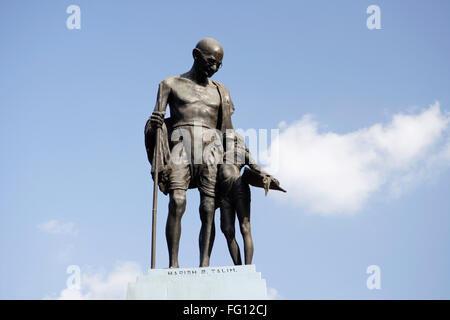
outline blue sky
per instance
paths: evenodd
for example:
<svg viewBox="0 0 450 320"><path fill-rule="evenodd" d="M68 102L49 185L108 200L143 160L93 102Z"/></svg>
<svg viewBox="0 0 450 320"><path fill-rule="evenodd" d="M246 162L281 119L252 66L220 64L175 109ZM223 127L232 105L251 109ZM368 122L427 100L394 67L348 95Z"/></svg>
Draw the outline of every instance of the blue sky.
<svg viewBox="0 0 450 320"><path fill-rule="evenodd" d="M28 299L57 298L66 286L68 265L79 265L91 297L102 297L100 288L118 288L122 273L128 278L147 269L150 263L151 198L152 186L143 141L143 127L154 106L159 81L188 70L192 63L191 50L200 38L213 37L222 43L225 53L222 69L213 77L228 87L237 110L232 118L236 128L272 129L281 126L280 154L286 161L276 175L289 194L264 196L263 189L252 189L252 224L255 247L254 262L277 299L412 299L450 298L450 242L449 157L450 65L448 54L450 47L449 1L226 1L70 1L3 1L0 5L0 148L0 198L1 230L0 299ZM179 261L182 267L198 266L199 198L197 190L190 190L183 226ZM159 194L157 268L169 265L164 232L168 199ZM231 265L224 237L218 231L211 261L212 265ZM81 30L66 29L67 7L73 3L81 7ZM366 267L377 264L381 270L381 290L366 289ZM368 30L366 8L373 3L381 7L381 30Z"/></svg>

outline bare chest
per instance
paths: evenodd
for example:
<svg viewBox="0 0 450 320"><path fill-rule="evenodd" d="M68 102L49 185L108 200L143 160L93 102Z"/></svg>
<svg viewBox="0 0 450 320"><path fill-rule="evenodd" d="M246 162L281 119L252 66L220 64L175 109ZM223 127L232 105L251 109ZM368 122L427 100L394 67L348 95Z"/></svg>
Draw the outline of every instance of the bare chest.
<svg viewBox="0 0 450 320"><path fill-rule="evenodd" d="M219 93L215 85L211 83L206 86L199 85L189 80L185 79L180 79L177 83L172 89L172 98L175 103L180 106L187 105L201 105L210 107L214 108L218 108L221 102Z"/></svg>

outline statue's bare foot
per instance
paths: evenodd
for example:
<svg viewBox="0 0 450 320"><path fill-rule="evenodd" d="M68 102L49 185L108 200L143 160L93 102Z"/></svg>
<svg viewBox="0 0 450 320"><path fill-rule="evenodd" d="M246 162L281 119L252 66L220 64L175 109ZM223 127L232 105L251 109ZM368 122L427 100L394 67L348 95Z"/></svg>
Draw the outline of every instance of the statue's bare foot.
<svg viewBox="0 0 450 320"><path fill-rule="evenodd" d="M200 265L200 267L209 267L210 265L209 261L205 262L202 262Z"/></svg>

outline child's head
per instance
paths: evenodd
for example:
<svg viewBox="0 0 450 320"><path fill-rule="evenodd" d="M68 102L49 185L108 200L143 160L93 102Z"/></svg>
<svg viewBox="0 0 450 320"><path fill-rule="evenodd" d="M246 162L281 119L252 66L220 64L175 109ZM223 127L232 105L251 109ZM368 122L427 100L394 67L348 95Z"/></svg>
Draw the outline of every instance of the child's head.
<svg viewBox="0 0 450 320"><path fill-rule="evenodd" d="M240 176L240 171L245 164L245 154L246 150L245 145L245 141L242 136L233 131L230 131L225 136L226 144L223 162L218 169L218 177L220 185L221 190L229 190L233 184Z"/></svg>

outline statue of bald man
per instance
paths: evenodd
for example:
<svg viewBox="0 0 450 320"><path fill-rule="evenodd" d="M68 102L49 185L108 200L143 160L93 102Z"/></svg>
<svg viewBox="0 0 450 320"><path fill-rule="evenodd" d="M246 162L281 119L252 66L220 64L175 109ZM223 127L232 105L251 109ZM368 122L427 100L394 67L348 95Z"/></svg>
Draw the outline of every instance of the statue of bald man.
<svg viewBox="0 0 450 320"><path fill-rule="evenodd" d="M186 190L192 188L198 188L200 195L200 208L201 228L199 237L200 259L200 267L209 266L212 247L215 232L214 221L217 169L217 159L222 159L221 149L222 141L221 132L232 127L230 115L235 111L227 88L216 81L208 80L221 68L224 52L220 43L212 38L204 38L198 42L192 53L194 60L192 67L189 71L180 75L166 78L159 85L157 100L155 108L148 122L152 128L167 126L167 138L170 151L170 159L167 172L167 188L169 196L169 209L166 226L166 237L169 254L169 268L179 268L178 258L179 244L181 232L181 219L186 209ZM164 120L167 104L170 108L170 118ZM219 144L210 144L213 139Z"/></svg>

